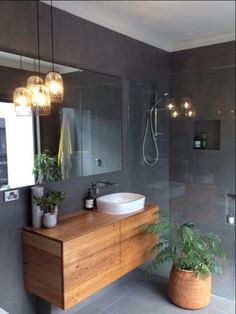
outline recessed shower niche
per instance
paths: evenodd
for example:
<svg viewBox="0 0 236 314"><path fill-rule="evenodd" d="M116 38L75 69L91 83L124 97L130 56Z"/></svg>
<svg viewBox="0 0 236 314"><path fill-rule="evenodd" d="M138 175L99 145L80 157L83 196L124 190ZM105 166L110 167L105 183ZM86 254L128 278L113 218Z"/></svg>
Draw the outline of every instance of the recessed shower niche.
<svg viewBox="0 0 236 314"><path fill-rule="evenodd" d="M194 122L194 138L201 138L202 134L206 134L207 136L207 143L205 148L200 147L196 149L215 150L220 150L220 141L221 125L221 121L219 120L197 120L195 121Z"/></svg>

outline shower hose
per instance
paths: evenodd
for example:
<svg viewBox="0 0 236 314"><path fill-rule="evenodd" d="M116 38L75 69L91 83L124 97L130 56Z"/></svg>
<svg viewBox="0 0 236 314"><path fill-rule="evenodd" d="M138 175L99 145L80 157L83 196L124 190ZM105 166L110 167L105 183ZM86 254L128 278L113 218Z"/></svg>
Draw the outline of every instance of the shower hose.
<svg viewBox="0 0 236 314"><path fill-rule="evenodd" d="M146 120L145 132L144 133L142 149L143 159L146 165L151 166L155 166L157 163L159 159L159 150L158 148L156 136L155 137L153 126L153 121L152 117L153 115L154 107L152 107L147 115ZM148 160L145 152L145 148L147 139L147 135L149 126L150 123L150 127L151 135L154 145L155 151L155 155L152 159L154 160ZM156 117L155 118L156 120Z"/></svg>

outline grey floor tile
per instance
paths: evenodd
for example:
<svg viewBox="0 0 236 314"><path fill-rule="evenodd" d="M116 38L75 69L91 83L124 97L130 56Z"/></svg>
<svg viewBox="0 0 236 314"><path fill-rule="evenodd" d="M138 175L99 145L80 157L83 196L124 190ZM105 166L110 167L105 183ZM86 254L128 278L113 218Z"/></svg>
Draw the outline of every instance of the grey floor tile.
<svg viewBox="0 0 236 314"><path fill-rule="evenodd" d="M212 297L212 301L210 305L204 309L191 311L191 310L182 309L176 306L169 301L167 295L167 283L158 283L154 282L144 283L141 281L142 284L138 285L137 283L137 288L133 290L125 296L110 306L106 310L114 314L235 314L235 309L234 311L235 304L234 302L215 296Z"/></svg>
<svg viewBox="0 0 236 314"><path fill-rule="evenodd" d="M134 290L128 295L106 309L115 314L166 314L182 314L187 313L187 311L179 308L174 305L170 303L166 296L166 285L153 283L149 283L141 286Z"/></svg>
<svg viewBox="0 0 236 314"><path fill-rule="evenodd" d="M212 297L212 302L216 308L223 312L224 313L231 314L235 314L235 302L231 301L221 297L215 296Z"/></svg>
<svg viewBox="0 0 236 314"><path fill-rule="evenodd" d="M103 309L99 308L99 307L92 304L89 304L87 305L78 311L78 314L97 314L104 313Z"/></svg>
<svg viewBox="0 0 236 314"><path fill-rule="evenodd" d="M132 278L128 280L123 282L113 288L105 294L104 294L95 300L94 299L93 304L98 306L104 309L106 309L110 306L124 297L130 293L139 286L143 284L143 282L135 278Z"/></svg>
<svg viewBox="0 0 236 314"><path fill-rule="evenodd" d="M23 296L25 297L19 298L17 299L12 302L9 303L4 306L2 306L3 309L10 314L35 314L37 310L36 307L36 298L32 298L27 295Z"/></svg>
<svg viewBox="0 0 236 314"><path fill-rule="evenodd" d="M220 297L214 296L212 296L212 300L211 302L206 308L198 310L193 311L189 311L190 314L213 314L235 314L235 303L226 299Z"/></svg>
<svg viewBox="0 0 236 314"><path fill-rule="evenodd" d="M134 275L124 279L112 286L97 294L94 298L90 298L80 304L73 309L69 310L68 313L75 314L235 314L235 303L224 298L213 295L211 304L206 308L199 310L187 310L179 308L170 302L167 295L167 281L162 278L153 276L152 281L145 282L143 274L137 271ZM10 312L12 314L29 314L20 311ZM60 313L64 312L61 310L55 312L55 314Z"/></svg>

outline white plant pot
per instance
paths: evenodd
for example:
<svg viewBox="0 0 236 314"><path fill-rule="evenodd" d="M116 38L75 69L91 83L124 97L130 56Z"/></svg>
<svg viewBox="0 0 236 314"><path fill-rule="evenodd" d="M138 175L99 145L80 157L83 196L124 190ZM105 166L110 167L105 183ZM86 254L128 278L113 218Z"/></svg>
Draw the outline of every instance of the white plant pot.
<svg viewBox="0 0 236 314"><path fill-rule="evenodd" d="M44 188L45 187L36 185L36 186L31 187L31 194L32 212L32 224L33 228L40 228L42 225L43 210L38 206L36 205L33 199L34 196L39 197L43 197L44 195Z"/></svg>
<svg viewBox="0 0 236 314"><path fill-rule="evenodd" d="M32 224L33 228L40 228L42 225L42 220L44 212L39 206L37 206L32 209Z"/></svg>
<svg viewBox="0 0 236 314"><path fill-rule="evenodd" d="M57 224L57 215L54 213L45 213L43 217L43 226L46 228L54 228Z"/></svg>

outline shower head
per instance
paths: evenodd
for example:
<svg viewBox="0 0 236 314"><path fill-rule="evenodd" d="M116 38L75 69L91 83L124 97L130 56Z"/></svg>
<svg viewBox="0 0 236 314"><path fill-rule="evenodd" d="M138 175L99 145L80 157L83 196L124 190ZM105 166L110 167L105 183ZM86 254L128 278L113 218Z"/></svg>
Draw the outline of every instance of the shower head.
<svg viewBox="0 0 236 314"><path fill-rule="evenodd" d="M168 96L169 94L168 92L164 92L158 99L158 94L159 96L158 92L154 92L154 99L152 103L150 108L152 109L153 107L153 109L159 105L163 99L164 98Z"/></svg>
<svg viewBox="0 0 236 314"><path fill-rule="evenodd" d="M158 100L158 94L159 96L158 92L154 92L154 101L155 103L159 102L157 103L161 102L159 100L163 98L164 97L170 96L169 95L169 93L168 92L164 92L160 98Z"/></svg>

